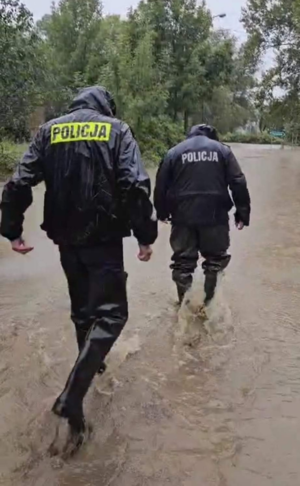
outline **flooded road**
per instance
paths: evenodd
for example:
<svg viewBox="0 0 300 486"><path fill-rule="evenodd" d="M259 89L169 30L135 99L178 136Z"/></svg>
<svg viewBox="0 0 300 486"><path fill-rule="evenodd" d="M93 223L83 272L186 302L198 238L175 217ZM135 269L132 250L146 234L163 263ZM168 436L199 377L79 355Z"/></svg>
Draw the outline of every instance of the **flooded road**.
<svg viewBox="0 0 300 486"><path fill-rule="evenodd" d="M13 254L4 240L0 240L0 351L0 484L6 486L251 486L298 486L300 479L299 449L300 394L300 227L298 220L300 209L300 167L298 151L236 146L235 151L247 175L253 203L252 227L240 233L232 229L232 261L205 326L186 309L178 316L174 303L176 296L169 269L169 226L162 225L152 262L147 266L136 259L137 247L134 240L126 241L126 265L129 276L130 322L108 361L109 370L103 378L97 378L86 400L86 411L95 428L92 440L76 458L66 463L48 457L48 448L54 433L53 419L48 410L63 387L76 355L75 335L69 317L69 304L64 276L60 268L57 251L39 229L42 207L42 190L38 190L26 224L27 240L35 245L35 251L25 258ZM199 284L196 280L193 298L197 298ZM189 341L191 328L199 336Z"/></svg>

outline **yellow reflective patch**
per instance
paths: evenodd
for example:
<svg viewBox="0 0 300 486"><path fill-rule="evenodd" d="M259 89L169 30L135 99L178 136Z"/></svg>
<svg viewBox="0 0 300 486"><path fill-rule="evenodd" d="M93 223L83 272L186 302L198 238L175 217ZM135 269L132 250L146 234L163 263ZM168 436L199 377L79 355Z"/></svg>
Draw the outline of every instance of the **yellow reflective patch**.
<svg viewBox="0 0 300 486"><path fill-rule="evenodd" d="M112 125L109 123L102 123L89 122L85 123L68 123L53 125L51 128L51 144L64 143L83 141L89 141L108 142L110 138L111 131Z"/></svg>

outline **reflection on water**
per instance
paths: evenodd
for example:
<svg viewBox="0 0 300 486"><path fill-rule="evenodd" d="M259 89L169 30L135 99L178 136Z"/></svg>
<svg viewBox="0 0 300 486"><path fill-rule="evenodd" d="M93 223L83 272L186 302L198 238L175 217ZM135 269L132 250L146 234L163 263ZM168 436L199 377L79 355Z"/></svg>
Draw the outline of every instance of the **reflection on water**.
<svg viewBox="0 0 300 486"><path fill-rule="evenodd" d="M94 426L94 434L90 442L75 459L68 462L50 458L47 452L55 430L55 419L49 411L55 398L62 388L76 355L75 337L69 318L69 306L66 288L56 249L38 229L41 219L43 189L35 192L36 205L30 210L26 225L26 234L35 247L35 252L25 258L11 254L8 243L0 241L1 340L0 391L0 484L7 486L167 486L242 486L298 486L300 471L298 456L300 436L295 433L300 419L299 325L300 257L299 245L300 229L297 219L300 208L300 169L297 151L237 146L236 151L248 176L253 202L252 227L240 233L232 229L232 260L205 321L196 313L202 297L203 279L199 271L188 303L178 314L175 305L175 294L169 271L169 227L163 225L151 265L142 265L136 260L137 247L134 241L126 241L126 254L131 318L121 339L109 359L109 371L102 379L97 378L87 398L86 411Z"/></svg>

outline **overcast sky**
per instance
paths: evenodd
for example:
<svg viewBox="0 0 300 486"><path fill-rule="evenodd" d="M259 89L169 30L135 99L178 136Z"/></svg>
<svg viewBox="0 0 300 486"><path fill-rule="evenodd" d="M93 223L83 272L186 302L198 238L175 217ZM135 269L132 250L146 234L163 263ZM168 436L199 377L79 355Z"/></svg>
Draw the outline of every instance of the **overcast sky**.
<svg viewBox="0 0 300 486"><path fill-rule="evenodd" d="M244 40L245 36L243 29L239 21L241 12L241 7L246 4L246 0L207 0L208 7L212 10L213 16L223 12L227 14L226 19L219 19L215 20L215 26L233 30L235 35L241 39L239 40ZM126 14L128 8L137 4L139 0L104 0L105 13ZM40 18L46 13L50 11L51 0L22 0L32 12L36 18Z"/></svg>

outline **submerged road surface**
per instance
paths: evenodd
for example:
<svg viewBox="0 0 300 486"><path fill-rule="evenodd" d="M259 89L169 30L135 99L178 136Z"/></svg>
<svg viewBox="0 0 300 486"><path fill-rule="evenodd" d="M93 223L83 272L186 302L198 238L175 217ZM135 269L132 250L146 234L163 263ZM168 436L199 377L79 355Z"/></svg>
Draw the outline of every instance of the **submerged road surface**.
<svg viewBox="0 0 300 486"><path fill-rule="evenodd" d="M96 379L86 402L86 410L95 427L94 437L76 457L66 463L48 456L48 448L54 433L51 405L63 386L76 356L75 336L69 318L69 305L64 277L60 268L57 250L39 229L42 209L42 189L37 189L34 205L28 214L26 232L29 242L35 244L35 251L26 257L14 256L5 240L0 241L0 418L0 484L7 486L298 486L300 482L300 436L298 432L300 421L300 224L300 160L298 151L236 146L235 151L247 175L253 203L252 227L240 233L232 229L232 262L222 283L210 319L205 325L185 309L178 318L175 306L175 292L168 269L170 254L168 240L170 228L162 224L152 263L148 265L139 263L136 258L137 248L134 240L126 241L126 266L129 273L129 292L131 317L122 338L109 359L109 370L105 377Z"/></svg>

